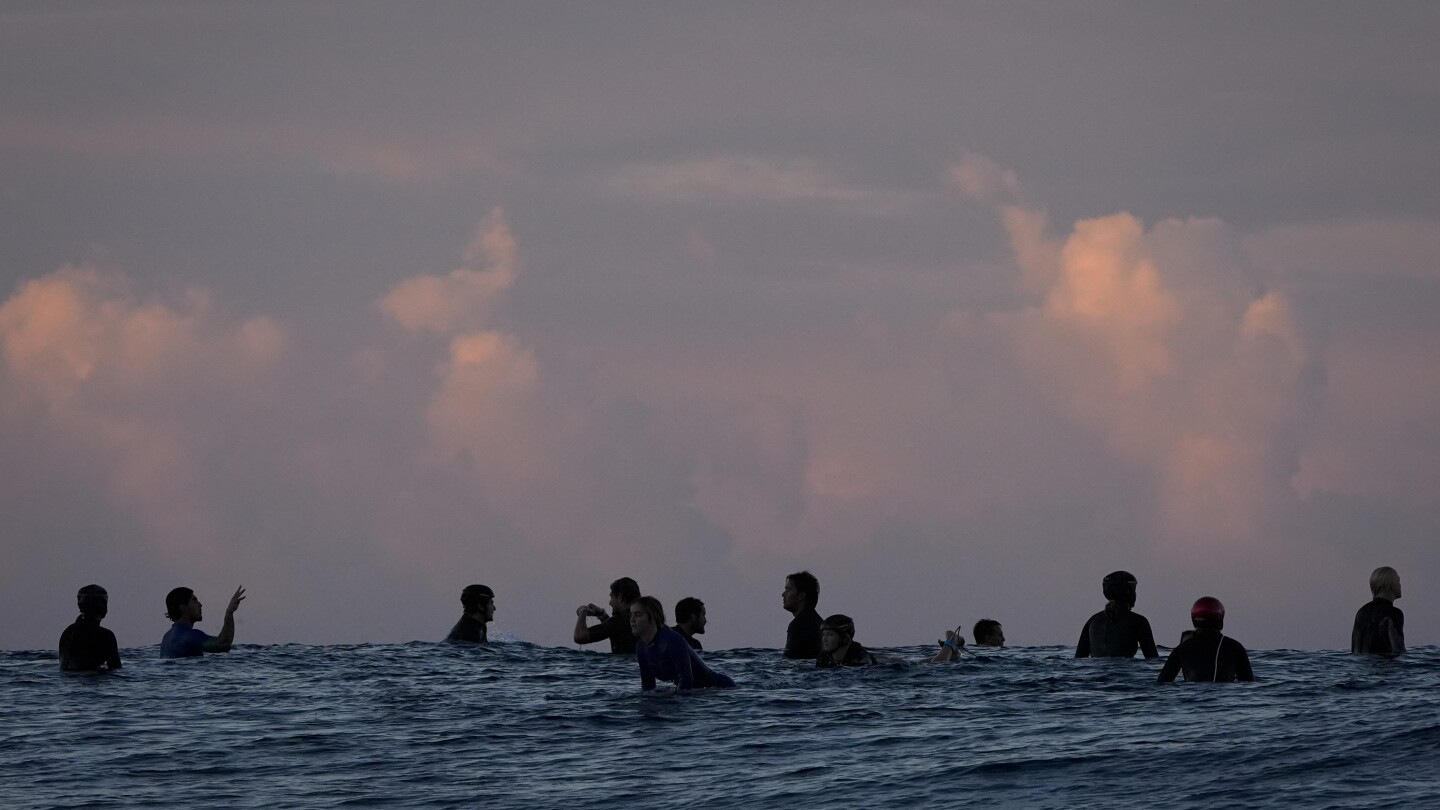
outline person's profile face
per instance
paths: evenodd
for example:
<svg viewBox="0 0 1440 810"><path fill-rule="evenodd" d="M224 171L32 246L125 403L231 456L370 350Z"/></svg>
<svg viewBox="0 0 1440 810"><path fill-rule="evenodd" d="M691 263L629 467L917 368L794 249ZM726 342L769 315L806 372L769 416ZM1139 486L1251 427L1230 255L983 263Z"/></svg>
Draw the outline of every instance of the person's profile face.
<svg viewBox="0 0 1440 810"><path fill-rule="evenodd" d="M841 647L842 637L836 630L825 628L821 630L820 639L821 647L824 652L831 653L835 652Z"/></svg>
<svg viewBox="0 0 1440 810"><path fill-rule="evenodd" d="M793 612L798 611L803 605L803 594L795 585L792 579L787 578L785 582L785 586L782 592L782 605L785 610Z"/></svg>
<svg viewBox="0 0 1440 810"><path fill-rule="evenodd" d="M623 615L627 608L626 604L618 592L611 591L608 603L611 608L612 615Z"/></svg>
<svg viewBox="0 0 1440 810"><path fill-rule="evenodd" d="M707 621L705 609L702 607L698 613L693 623L694 629L694 633L699 634L704 633Z"/></svg>
<svg viewBox="0 0 1440 810"><path fill-rule="evenodd" d="M483 610L485 617L485 621L489 621L494 620L496 604L495 600L492 598L487 600L486 601Z"/></svg>
<svg viewBox="0 0 1440 810"><path fill-rule="evenodd" d="M191 622L197 622L203 619L203 606L198 597L192 595L190 602L186 605L185 612L187 619Z"/></svg>
<svg viewBox="0 0 1440 810"><path fill-rule="evenodd" d="M638 636L653 626L653 622L650 617L648 612L637 602L631 606L629 617L630 625L632 632Z"/></svg>

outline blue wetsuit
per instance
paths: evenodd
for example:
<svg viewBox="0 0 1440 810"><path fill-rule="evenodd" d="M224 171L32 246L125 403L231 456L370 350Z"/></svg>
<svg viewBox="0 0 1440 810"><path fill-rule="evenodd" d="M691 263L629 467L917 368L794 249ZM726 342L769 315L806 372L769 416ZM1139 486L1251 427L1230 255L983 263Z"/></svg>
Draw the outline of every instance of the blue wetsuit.
<svg viewBox="0 0 1440 810"><path fill-rule="evenodd" d="M657 679L675 683L678 689L683 691L694 688L735 687L734 681L727 676L709 669L687 643L683 635L668 627L661 627L650 643L636 642L636 659L639 664L643 690L654 690Z"/></svg>
<svg viewBox="0 0 1440 810"><path fill-rule="evenodd" d="M203 655L203 644L212 637L190 625L175 623L163 638L160 647L160 654L162 658L196 657Z"/></svg>

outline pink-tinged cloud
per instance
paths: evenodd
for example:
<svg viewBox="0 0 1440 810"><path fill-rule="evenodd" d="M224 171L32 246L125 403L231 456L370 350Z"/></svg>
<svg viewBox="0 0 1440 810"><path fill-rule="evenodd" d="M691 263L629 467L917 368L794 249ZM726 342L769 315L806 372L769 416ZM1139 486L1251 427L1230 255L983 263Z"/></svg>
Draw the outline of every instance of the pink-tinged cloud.
<svg viewBox="0 0 1440 810"><path fill-rule="evenodd" d="M508 290L514 282L517 270L516 244L503 210L496 208L477 227L464 253L463 265L444 276L425 275L409 278L394 287L379 303L382 310L407 331L449 334L484 324L500 296Z"/></svg>
<svg viewBox="0 0 1440 810"><path fill-rule="evenodd" d="M104 471L112 505L148 526L157 544L174 549L216 535L199 502L193 483L208 461L194 431L194 412L219 399L242 403L254 397L284 355L286 339L283 329L265 316L239 321L217 311L208 292L188 290L171 301L142 299L131 292L125 277L89 266L65 268L25 284L0 307L0 352L3 356L4 415L53 440L57 448L86 457L86 465Z"/></svg>
<svg viewBox="0 0 1440 810"><path fill-rule="evenodd" d="M1043 214L1007 203L999 208L1024 276L1022 288L1048 278L1050 282L1028 309L995 321L1012 337L1023 366L1063 413L1104 435L1121 458L1152 472L1158 485L1154 514L1156 535L1182 549L1196 541L1252 544L1264 538L1267 522L1297 495L1289 484L1303 450L1294 439L1314 417L1313 353L1293 317L1291 302L1281 290L1263 291L1245 263L1240 236L1220 222L1167 220L1148 230L1135 216L1120 214L1077 222L1070 233L1057 241L1045 234ZM1019 187L1007 173L970 156L951 172L961 190L972 196L1015 196Z"/></svg>

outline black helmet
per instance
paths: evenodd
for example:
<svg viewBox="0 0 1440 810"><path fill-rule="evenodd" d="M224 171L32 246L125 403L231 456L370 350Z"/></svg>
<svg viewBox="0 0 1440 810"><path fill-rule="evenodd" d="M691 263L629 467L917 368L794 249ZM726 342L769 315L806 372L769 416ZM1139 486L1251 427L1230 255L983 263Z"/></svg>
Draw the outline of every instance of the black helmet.
<svg viewBox="0 0 1440 810"><path fill-rule="evenodd" d="M472 584L463 589L460 599L463 605L468 611L479 607L483 604L493 601L495 595L492 589L482 584Z"/></svg>
<svg viewBox="0 0 1440 810"><path fill-rule="evenodd" d="M1126 571L1120 570L1111 573L1104 577L1102 584L1102 591L1107 600L1119 602L1128 606L1134 606L1137 581L1133 574Z"/></svg>
<svg viewBox="0 0 1440 810"><path fill-rule="evenodd" d="M104 588L98 585L93 584L82 587L77 594L77 606L82 615L104 618L108 610L108 593Z"/></svg>

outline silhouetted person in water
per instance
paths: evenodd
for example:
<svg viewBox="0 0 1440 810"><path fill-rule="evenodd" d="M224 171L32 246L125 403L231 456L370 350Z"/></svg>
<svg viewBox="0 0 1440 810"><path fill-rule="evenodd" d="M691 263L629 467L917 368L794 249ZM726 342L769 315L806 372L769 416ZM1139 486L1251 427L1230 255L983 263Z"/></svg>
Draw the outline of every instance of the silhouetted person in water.
<svg viewBox="0 0 1440 810"><path fill-rule="evenodd" d="M1136 578L1127 571L1116 571L1106 576L1102 583L1102 590L1108 602L1103 610L1095 614L1086 622L1077 645L1075 657L1115 657L1132 658L1137 650L1142 650L1146 659L1157 658L1158 654L1148 619L1132 611L1136 600Z"/></svg>
<svg viewBox="0 0 1440 810"><path fill-rule="evenodd" d="M1191 617L1195 630L1192 636L1182 641L1169 655L1158 678L1159 682L1172 682L1179 672L1187 682L1212 682L1253 681L1254 677L1246 651L1240 643L1222 634L1225 612L1223 604L1215 597L1202 597L1192 606Z"/></svg>
<svg viewBox="0 0 1440 810"><path fill-rule="evenodd" d="M468 643L486 643L488 639L488 622L493 620L495 612L495 594L489 587L479 584L472 584L463 589L460 598L463 612L462 616L447 636L446 641Z"/></svg>
<svg viewBox="0 0 1440 810"><path fill-rule="evenodd" d="M576 611L577 618L573 638L576 644L587 644L609 639L612 654L635 654L636 641L630 625L630 607L640 596L640 590L636 581L628 577L623 577L611 583L609 604L613 613L608 614L604 609L592 603L578 607ZM592 616L600 619L600 624L587 626L586 618Z"/></svg>
<svg viewBox="0 0 1440 810"><path fill-rule="evenodd" d="M1401 597L1401 587L1398 573L1392 567L1384 566L1374 570L1369 578L1373 599L1357 611L1352 631L1351 652L1357 654L1372 654L1391 657L1405 653L1403 612L1393 605L1393 601Z"/></svg>
<svg viewBox="0 0 1440 810"><path fill-rule="evenodd" d="M973 627L973 635L976 646L1004 647L1005 639L1001 623L992 619L980 619Z"/></svg>
<svg viewBox="0 0 1440 810"><path fill-rule="evenodd" d="M64 630L59 642L59 661L61 670L69 672L99 671L106 668L113 670L122 667L115 636L111 631L99 625L108 612L108 593L102 586L92 584L81 588L77 594L77 603L80 613L75 622Z"/></svg>
<svg viewBox="0 0 1440 810"><path fill-rule="evenodd" d="M829 668L873 665L880 662L853 638L855 630L853 619L843 614L835 614L824 619L821 628L820 639L821 651L816 659L816 668Z"/></svg>
<svg viewBox="0 0 1440 810"><path fill-rule="evenodd" d="M206 653L228 652L232 647L235 629L234 614L245 597L245 589L239 586L226 607L221 634L212 637L192 626L203 619L203 606L190 588L178 587L168 593L166 597L167 615L174 623L162 639L160 653L162 658L196 657Z"/></svg>
<svg viewBox="0 0 1440 810"><path fill-rule="evenodd" d="M816 609L818 602L819 586L817 578L807 571L801 571L787 576L782 596L782 606L794 616L787 629L787 639L783 655L787 658L813 659L821 652L820 639L822 620Z"/></svg>
<svg viewBox="0 0 1440 810"><path fill-rule="evenodd" d="M704 633L707 621L705 606L700 599L693 597L686 597L677 603L675 609L676 624L673 629L683 637L692 650L703 651L703 646L696 636Z"/></svg>

